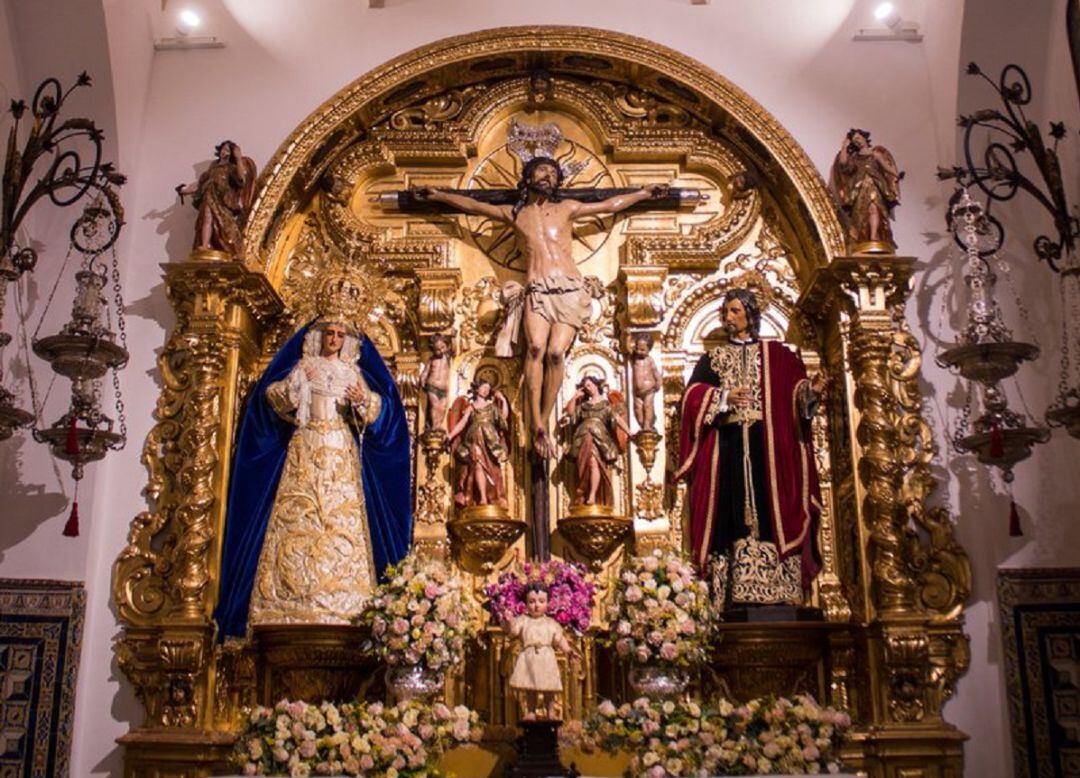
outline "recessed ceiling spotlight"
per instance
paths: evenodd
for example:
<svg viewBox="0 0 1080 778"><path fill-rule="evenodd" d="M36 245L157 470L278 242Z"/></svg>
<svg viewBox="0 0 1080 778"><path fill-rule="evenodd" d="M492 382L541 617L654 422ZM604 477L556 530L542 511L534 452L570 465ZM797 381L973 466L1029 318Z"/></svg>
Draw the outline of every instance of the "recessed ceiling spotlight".
<svg viewBox="0 0 1080 778"><path fill-rule="evenodd" d="M202 22L201 16L195 11L191 9L182 9L177 16L177 32L182 36L188 35L200 26Z"/></svg>

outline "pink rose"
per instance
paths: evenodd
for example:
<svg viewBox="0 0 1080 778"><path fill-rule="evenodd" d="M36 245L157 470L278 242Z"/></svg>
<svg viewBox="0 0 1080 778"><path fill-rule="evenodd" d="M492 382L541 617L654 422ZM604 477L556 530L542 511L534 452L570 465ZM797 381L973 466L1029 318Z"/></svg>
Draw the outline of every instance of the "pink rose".
<svg viewBox="0 0 1080 778"><path fill-rule="evenodd" d="M664 642L660 649L660 655L663 660L671 661L675 659L677 655L677 648L675 644L670 642Z"/></svg>
<svg viewBox="0 0 1080 778"><path fill-rule="evenodd" d="M650 657L650 653L649 649L645 646L639 646L637 650L635 655L637 660L642 663L647 662Z"/></svg>
<svg viewBox="0 0 1080 778"><path fill-rule="evenodd" d="M374 761L371 755L365 754L359 759L359 766L364 770L371 770L375 765Z"/></svg>
<svg viewBox="0 0 1080 778"><path fill-rule="evenodd" d="M625 592L624 597L627 602L633 603L641 601L643 593L640 587L634 585L628 587Z"/></svg>

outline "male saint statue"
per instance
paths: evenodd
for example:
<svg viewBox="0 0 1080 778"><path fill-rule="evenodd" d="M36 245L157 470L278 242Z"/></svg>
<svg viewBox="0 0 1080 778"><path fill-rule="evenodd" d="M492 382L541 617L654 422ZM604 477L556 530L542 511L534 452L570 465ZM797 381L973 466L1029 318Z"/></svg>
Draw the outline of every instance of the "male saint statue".
<svg viewBox="0 0 1080 778"><path fill-rule="evenodd" d="M690 378L681 407L680 465L675 478L689 480L691 544L695 561L704 574L710 568L717 597L732 606L798 604L820 566L815 540L821 507L810 425L827 383L823 375L808 376L802 360L781 342L758 339L761 312L754 294L745 288L728 291L721 310L728 340L702 356Z"/></svg>

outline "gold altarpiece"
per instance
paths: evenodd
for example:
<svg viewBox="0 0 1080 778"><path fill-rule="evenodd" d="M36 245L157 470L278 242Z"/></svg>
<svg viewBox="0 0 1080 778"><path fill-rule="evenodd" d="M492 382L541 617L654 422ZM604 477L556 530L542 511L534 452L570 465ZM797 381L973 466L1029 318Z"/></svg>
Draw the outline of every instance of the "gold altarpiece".
<svg viewBox="0 0 1080 778"><path fill-rule="evenodd" d="M701 688L733 694L809 692L850 710L857 725L845 754L849 764L874 776L960 776L964 735L942 719L942 708L968 664L968 640L961 630L971 571L945 511L929 507L934 440L921 414L919 345L907 328L904 309L913 259L893 256L849 256L824 183L796 142L752 99L697 62L644 40L593 29L531 27L486 31L436 43L401 57L357 80L314 112L267 163L245 232L243 258L203 251L163 266L176 323L158 363L165 384L144 449L151 509L136 516L114 569L113 594L123 628L116 655L146 709L146 720L123 738L129 776L204 776L218 768L232 741L241 707L271 693L264 663L292 659L290 688L325 689L301 665L350 661L349 650L332 632L282 633L270 647L216 646L213 623L231 452L241 399L284 339L313 310L312 283L335 267L365 275L380 267L384 315L370 334L396 375L414 433L415 546L460 566L477 586L524 558L528 500L523 425L518 422L509 470L510 519L465 521L452 510L449 464L440 446L424 437L419 375L431 333L455 332L452 397L462 393L477 370L485 372L521 407L520 365L492 356L501 282L522 279L511 239L473 217L406 215L377 203L378 195L414 185L478 188L514 186L506 143L509 125L554 122L564 135L557 153L576 173L570 185L631 186L660 181L704 190L709 201L677 212L640 213L579 224L574 243L581 269L605 286L568 359L568 388L584 370L599 371L624 392L628 384L625 343L634 332L655 335L653 355L663 372L659 444L630 448L615 478L614 517L570 521L568 484L556 472L550 494L554 555L590 563L602 585L626 552L683 544L683 492L669 482L683 383L718 325L719 298L733 284L751 284L766 304L766 328L799 346L807 363L835 377L830 399L814 425L825 506L820 538L824 567L811 596L827 617L824 625L726 625ZM509 723L501 637L492 632L446 691L497 725ZM586 639L584 672L567 681L570 716L620 688L619 672ZM746 170L755 171L756 187L740 187Z"/></svg>

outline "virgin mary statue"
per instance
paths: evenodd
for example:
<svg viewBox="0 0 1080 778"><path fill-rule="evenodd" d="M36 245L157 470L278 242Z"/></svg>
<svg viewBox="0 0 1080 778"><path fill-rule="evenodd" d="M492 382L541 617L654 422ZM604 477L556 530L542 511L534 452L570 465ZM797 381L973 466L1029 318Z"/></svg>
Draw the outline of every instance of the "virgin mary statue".
<svg viewBox="0 0 1080 778"><path fill-rule="evenodd" d="M356 327L355 302L363 292L348 279L335 279L323 287L321 316L301 329L278 352L252 392L240 424L229 493L219 601L215 614L221 638L245 635L249 624L342 624L361 611L387 565L397 563L407 553L412 530L408 424L397 387L373 343Z"/></svg>

